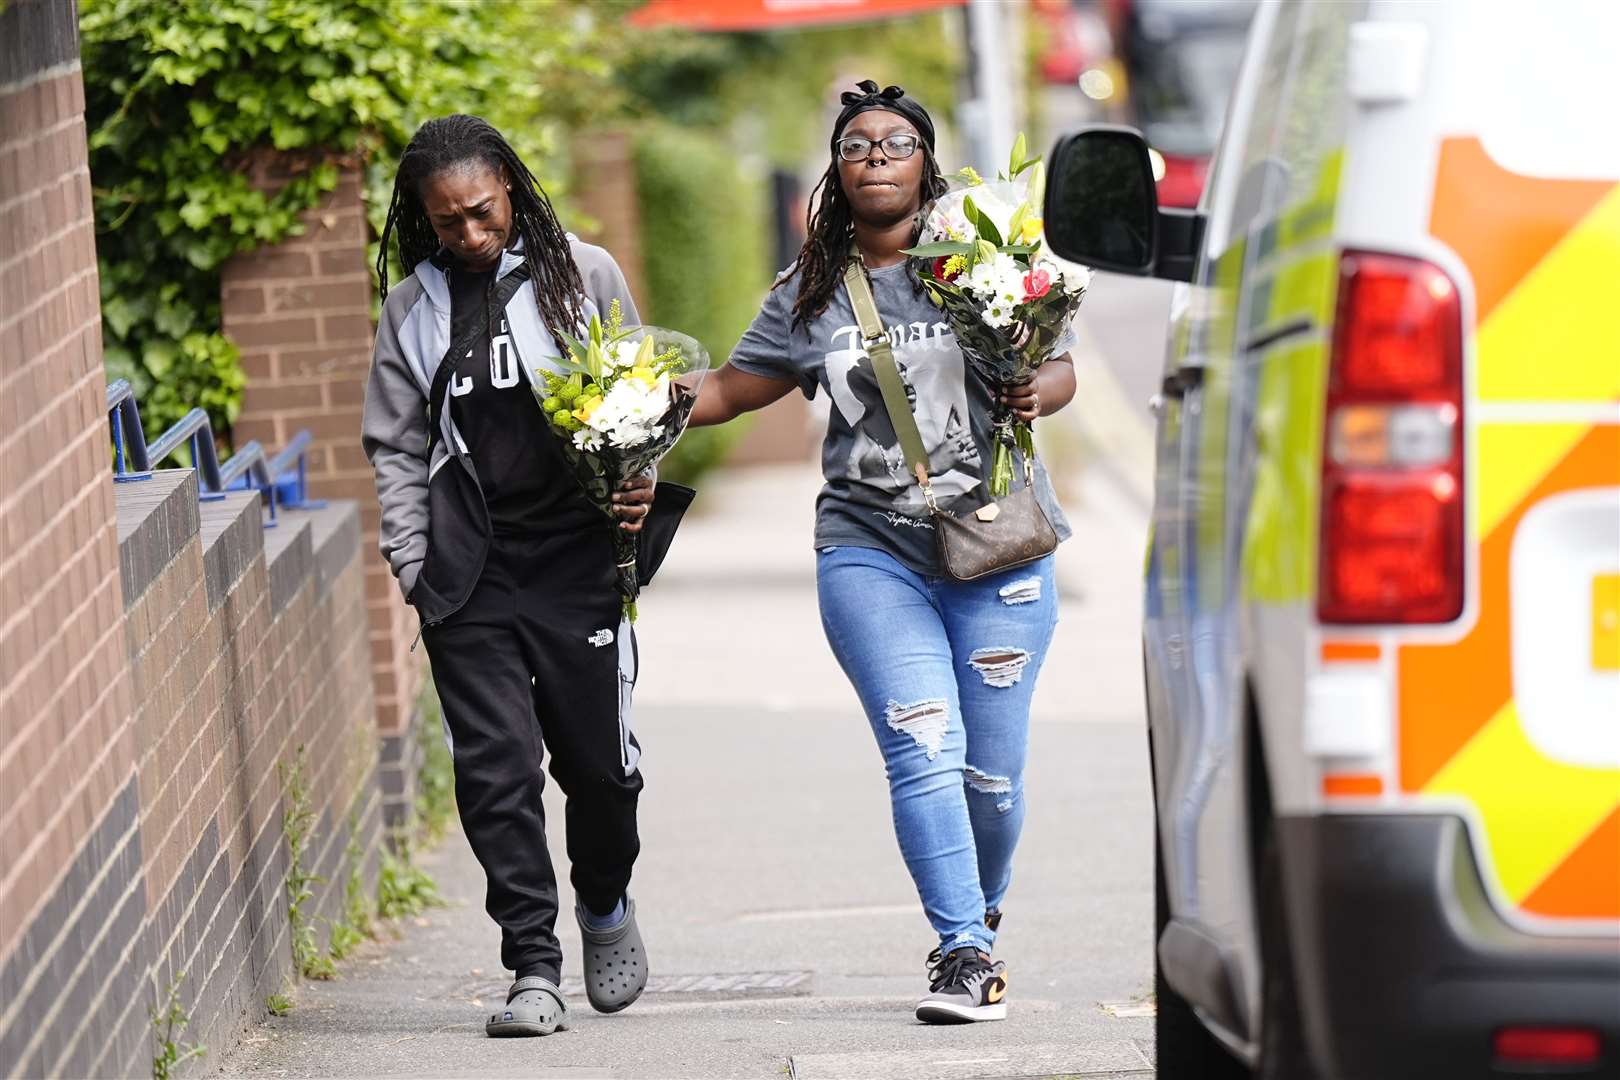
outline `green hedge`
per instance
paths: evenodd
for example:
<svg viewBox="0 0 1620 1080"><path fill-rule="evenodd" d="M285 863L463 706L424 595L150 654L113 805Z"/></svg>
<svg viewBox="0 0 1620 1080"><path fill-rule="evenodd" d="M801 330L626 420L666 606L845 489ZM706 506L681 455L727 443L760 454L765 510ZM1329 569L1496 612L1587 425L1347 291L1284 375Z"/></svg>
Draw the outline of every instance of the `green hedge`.
<svg viewBox="0 0 1620 1080"><path fill-rule="evenodd" d="M708 348L714 367L720 366L752 319L772 278L768 250L768 194L763 176L751 176L739 167L733 147L723 136L657 124L640 130L635 141L635 161L646 289L644 319L688 333ZM745 417L721 427L689 430L664 462L660 474L669 479L689 482L720 462L753 418Z"/></svg>

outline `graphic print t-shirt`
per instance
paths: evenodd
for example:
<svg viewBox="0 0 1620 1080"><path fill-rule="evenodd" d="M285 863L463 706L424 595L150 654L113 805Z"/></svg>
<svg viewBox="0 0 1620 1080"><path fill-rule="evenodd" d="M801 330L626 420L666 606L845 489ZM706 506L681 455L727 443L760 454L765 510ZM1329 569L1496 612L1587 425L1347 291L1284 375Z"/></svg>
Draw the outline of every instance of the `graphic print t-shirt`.
<svg viewBox="0 0 1620 1080"><path fill-rule="evenodd" d="M474 272L453 263L447 267L452 313L451 340L474 328L482 330L479 340L457 366L449 388L452 419L464 438L483 492L495 535L566 532L601 524L601 514L588 503L541 414L501 311L491 312L490 294L494 271Z"/></svg>
<svg viewBox="0 0 1620 1080"><path fill-rule="evenodd" d="M815 545L868 547L887 551L918 574L939 574L932 524L921 488L911 476L887 412L846 290L840 282L825 311L806 326L789 330L802 278L797 277L772 291L729 359L734 366L753 375L793 379L810 399L823 389L832 401L822 456L825 484L817 504ZM992 391L968 366L942 313L916 288L903 263L869 271L874 296L931 462L929 469L936 498L944 509L961 514L990 502L987 482L991 458ZM1038 458L1035 494L1062 540L1071 532ZM1065 352L1071 343L1065 338L1056 349Z"/></svg>

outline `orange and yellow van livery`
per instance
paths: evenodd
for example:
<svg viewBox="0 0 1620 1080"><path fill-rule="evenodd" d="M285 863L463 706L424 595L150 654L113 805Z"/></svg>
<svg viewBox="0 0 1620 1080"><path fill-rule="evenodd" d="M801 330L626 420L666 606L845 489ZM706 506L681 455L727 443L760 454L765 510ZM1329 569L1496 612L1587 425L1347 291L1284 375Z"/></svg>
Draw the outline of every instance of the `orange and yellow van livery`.
<svg viewBox="0 0 1620 1080"><path fill-rule="evenodd" d="M1517 176L1497 165L1475 138L1455 138L1441 144L1430 231L1464 260L1474 284L1476 354L1474 524L1469 538L1479 589L1473 624L1457 642L1404 646L1399 653L1400 785L1408 795L1461 797L1473 807L1488 858L1481 858L1500 898L1523 915L1574 923L1620 919L1620 696L1620 606L1615 539L1601 527L1620 502L1620 305L1613 293L1620 276L1620 183ZM1527 707L1550 715L1527 718Z"/></svg>
<svg viewBox="0 0 1620 1080"><path fill-rule="evenodd" d="M1196 213L1121 207L1116 184L1132 168L1130 132L1096 128L1058 144L1046 220L1090 222L1060 254L1109 269L1177 280L1160 397L1154 520L1147 563L1143 639L1158 830L1158 1067L1176 1078L1423 1080L1533 1074L1620 1077L1620 140L1614 139L1612 42L1620 39L1620 4L1578 0L1533 9L1501 0L1351 0L1260 4L1205 196Z"/></svg>

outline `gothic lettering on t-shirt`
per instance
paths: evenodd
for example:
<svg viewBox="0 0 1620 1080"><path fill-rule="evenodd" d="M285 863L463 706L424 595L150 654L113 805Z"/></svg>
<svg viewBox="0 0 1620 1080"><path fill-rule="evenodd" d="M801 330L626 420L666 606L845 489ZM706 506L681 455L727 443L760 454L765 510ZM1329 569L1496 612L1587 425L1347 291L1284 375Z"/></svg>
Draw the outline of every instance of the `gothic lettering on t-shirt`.
<svg viewBox="0 0 1620 1080"><path fill-rule="evenodd" d="M939 572L929 508L916 480L910 473L882 397L846 288L835 289L823 310L806 324L798 323L793 312L805 279L781 278L731 355L731 364L753 375L792 379L809 397L824 391L831 400L821 458L826 484L817 503L815 546L864 546L886 550L920 574ZM993 390L968 368L947 322L901 264L871 270L872 287L928 458L932 487L942 508L958 514L978 508L989 498L986 486L994 409ZM1061 538L1069 530L1043 468L1036 466L1036 495Z"/></svg>
<svg viewBox="0 0 1620 1080"><path fill-rule="evenodd" d="M947 501L973 491L982 482L980 452L970 429L967 371L947 323L918 321L891 325L888 330L897 368L930 460L930 472L936 497ZM849 325L835 328L828 337L833 347L824 353L823 362L830 397L850 433L842 475L849 480L887 491L892 504L874 515L894 526L897 519L926 520L926 505L907 465L857 326Z"/></svg>

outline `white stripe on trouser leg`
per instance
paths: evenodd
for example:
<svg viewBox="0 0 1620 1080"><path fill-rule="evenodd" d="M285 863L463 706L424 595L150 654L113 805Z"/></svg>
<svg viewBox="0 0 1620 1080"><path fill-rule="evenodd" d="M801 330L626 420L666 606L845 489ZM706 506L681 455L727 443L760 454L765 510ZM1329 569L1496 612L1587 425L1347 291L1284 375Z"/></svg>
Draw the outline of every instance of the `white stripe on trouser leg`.
<svg viewBox="0 0 1620 1080"><path fill-rule="evenodd" d="M632 700L634 686L639 674L632 627L628 619L622 619L617 636L618 650L619 697L619 732L623 769L627 776L635 771L639 763L640 751L631 741L632 725Z"/></svg>

